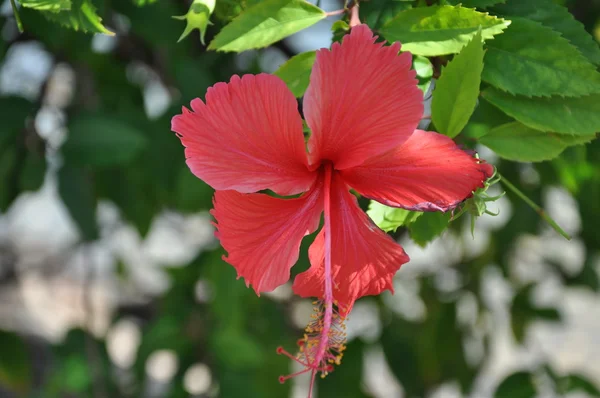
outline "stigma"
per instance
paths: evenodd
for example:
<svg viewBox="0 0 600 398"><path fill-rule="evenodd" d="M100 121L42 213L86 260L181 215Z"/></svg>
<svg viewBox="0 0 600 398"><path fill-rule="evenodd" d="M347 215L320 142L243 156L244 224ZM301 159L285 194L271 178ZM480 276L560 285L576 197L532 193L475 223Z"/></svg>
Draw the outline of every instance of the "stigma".
<svg viewBox="0 0 600 398"><path fill-rule="evenodd" d="M317 374L324 378L333 371L335 365L340 365L346 346L346 318L342 315L337 302L333 302L332 311L328 315L327 304L322 301L315 301L312 314L303 336L297 343L299 348L296 355L291 354L281 347L277 347L277 353L288 357L301 365L304 369L291 374L279 377L279 382L283 383L289 379L308 372L312 374L310 391L312 391L314 381Z"/></svg>

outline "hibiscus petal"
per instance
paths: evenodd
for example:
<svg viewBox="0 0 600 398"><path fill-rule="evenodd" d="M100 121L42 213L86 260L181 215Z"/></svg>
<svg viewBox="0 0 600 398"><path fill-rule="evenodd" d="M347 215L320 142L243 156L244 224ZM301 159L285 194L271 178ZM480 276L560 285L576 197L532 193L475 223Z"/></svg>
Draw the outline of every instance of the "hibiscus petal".
<svg viewBox="0 0 600 398"><path fill-rule="evenodd" d="M334 43L331 50L323 49L318 51L304 100L304 113L308 126L313 130L309 142L310 162L314 165L325 159L332 161L338 170L358 165L368 158L385 152L406 141L416 128L423 113L422 94L415 79L416 73L411 69L411 53L398 54L401 46L397 43L385 48L382 43L374 43L376 38L365 24L353 28L350 34L343 38L343 44Z"/></svg>
<svg viewBox="0 0 600 398"><path fill-rule="evenodd" d="M288 281L290 277L290 269L298 259L300 243L304 236L315 231L318 227L323 206L322 191L322 182L318 182L312 189L300 198L292 199L281 199L262 194L242 194L236 191L215 191L214 208L211 213L218 222L215 234L229 255L223 259L236 268L239 277L243 277L248 285L252 285L257 294L272 290Z"/></svg>
<svg viewBox="0 0 600 398"><path fill-rule="evenodd" d="M410 260L400 245L373 224L369 218L358 206L356 198L348 191L348 187L339 176L334 176L332 183L331 202L331 255L334 299L338 301L343 312L349 312L355 300L366 295L376 295L385 290L393 291L392 278L402 264ZM317 236L309 251L311 267L296 277L293 286L294 292L303 297L324 297L324 277L325 233L323 229Z"/></svg>
<svg viewBox="0 0 600 398"><path fill-rule="evenodd" d="M454 208L467 198L491 176L493 169L489 164L483 163L458 147L449 137L436 133L417 130L406 143L385 154L368 160L360 166L340 172L345 181L360 194L390 206L419 211L446 211Z"/></svg>
<svg viewBox="0 0 600 398"><path fill-rule="evenodd" d="M317 176L308 170L302 123L294 96L280 78L267 74L233 76L229 84L219 83L208 89L205 105L199 98L192 101L193 113L183 108L183 113L174 117L172 121L172 130L178 134L184 146L188 165L195 175L217 190L236 190L240 192L254 192L265 189L270 189L281 195L289 195L303 192L309 189Z"/></svg>

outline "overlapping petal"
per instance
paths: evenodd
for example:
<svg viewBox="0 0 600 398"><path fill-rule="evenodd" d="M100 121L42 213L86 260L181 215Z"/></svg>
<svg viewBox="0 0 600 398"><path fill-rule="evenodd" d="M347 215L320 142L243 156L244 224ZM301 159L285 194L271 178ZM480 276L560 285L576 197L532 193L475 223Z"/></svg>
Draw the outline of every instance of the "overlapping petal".
<svg viewBox="0 0 600 398"><path fill-rule="evenodd" d="M178 134L184 146L188 165L194 174L217 190L236 190L240 192L254 192L265 189L270 189L281 195L297 194L309 189L316 177L307 167L307 159L302 128L302 121L297 109L297 103L293 95L279 78L271 75L255 75L233 76L229 84L219 83L208 89L205 105L199 98L191 102L193 113L184 108L182 114L174 117L172 121L172 130Z"/></svg>
<svg viewBox="0 0 600 398"><path fill-rule="evenodd" d="M332 274L334 283L333 296L348 313L357 298L367 295L376 295L388 289L393 291L392 278L402 264L410 260L400 245L373 224L369 218L358 206L357 199L347 190L349 189L339 176L334 176L331 191L331 246ZM311 267L296 277L293 286L294 292L303 297L324 297L324 279L325 233L323 229L317 236L309 251Z"/></svg>
<svg viewBox="0 0 600 398"><path fill-rule="evenodd" d="M411 53L398 54L400 43L385 48L382 43L375 44L372 32L365 24L353 28L350 34L344 37L342 44L334 43L331 50L323 49L318 51L304 100L304 113L308 126L313 130L309 141L310 163L316 164L325 159L333 162L338 170L358 165L368 158L388 151L407 140L417 126L423 112L422 95L416 84L415 71L411 69Z"/></svg>
<svg viewBox="0 0 600 398"><path fill-rule="evenodd" d="M234 191L216 191L214 199L214 208L211 213L217 221L215 234L229 255L223 259L236 268L239 277L243 277L248 285L252 285L257 294L272 290L288 281L290 277L290 269L298 259L300 243L304 236L315 231L318 227L323 206L322 180L318 180L306 195L293 199L281 199L262 194L244 194Z"/></svg>
<svg viewBox="0 0 600 398"><path fill-rule="evenodd" d="M340 172L345 181L354 189L363 195L387 205L418 211L446 211L455 207L479 187L483 186L483 182L493 174L493 168L489 164L481 163L470 154L460 149L449 137L436 133L417 130L404 144L387 153L368 160L359 166Z"/></svg>

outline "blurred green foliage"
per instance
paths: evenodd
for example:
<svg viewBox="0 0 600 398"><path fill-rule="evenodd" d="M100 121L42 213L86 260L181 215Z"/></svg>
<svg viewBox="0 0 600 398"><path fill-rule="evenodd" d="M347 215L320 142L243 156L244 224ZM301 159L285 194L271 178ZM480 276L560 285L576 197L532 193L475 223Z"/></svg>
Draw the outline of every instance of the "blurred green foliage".
<svg viewBox="0 0 600 398"><path fill-rule="evenodd" d="M217 0L208 25L203 20L201 30L211 52L193 35L176 44L186 26L170 17L187 14L191 2L172 0L11 0L25 33L17 33L13 15L0 15L4 33L0 48L3 64L12 48L31 41L40 42L55 62L66 64L75 72L76 87L73 100L64 108L68 138L60 148L50 148L36 131L35 116L47 104L48 80L36 98L3 95L0 99L0 210L4 214L19 195L41 188L47 168L44 154L57 149L61 159L56 176L59 195L78 228L82 242L95 242L101 235L96 217L98 201L110 200L144 238L156 215L166 210L189 214L208 211L212 205L212 189L192 175L185 163L180 141L170 131L170 118L215 83L228 80L235 73L259 73L257 60L241 71L232 52L273 45L291 59L276 72L299 98L304 94L315 57L313 51L297 55L281 39L326 17L323 11L300 0ZM360 3L360 18L388 40L401 40L416 55L414 65L422 89L439 77L442 94L434 105L433 127L470 149L482 143L498 155L497 170L537 204L548 187L559 185L575 198L582 224L578 238L586 249L584 267L573 275L549 260L548 269L568 288L586 289L598 295L600 284L594 259L600 248L600 142L594 138L600 129L599 46L589 34L600 21L600 5L585 0L553 1L488 0L450 1L371 0ZM291 383L279 385L277 376L291 372L290 361L274 353L277 346L292 347L302 331L293 322L294 299L278 300L256 296L222 259L222 249L207 248L185 267L168 269L170 288L144 305L118 307L112 323L128 317L138 319L142 337L135 360L124 381L107 354L106 341L80 329L72 330L63 341L52 345L11 330L0 330L0 397L148 397L147 359L158 350L173 350L178 360L177 371L161 396L188 397L183 382L186 370L196 362L207 363L214 375L213 389L206 396L264 398L290 396ZM511 283L514 295L509 305L511 327L517 344L527 344L527 334L533 322L564 322L557 308L534 304L531 297L538 284L517 281L509 261L520 236L540 234L541 218L512 191L507 192L513 215L504 227L491 232L489 246L474 257L463 256L452 268L463 282L450 293L438 288L435 273L422 275L417 281L427 316L420 320L405 318L377 299L383 330L375 341L357 338L350 342L342 365L318 384L319 397L370 397L362 381L367 350L381 345L388 365L408 397L425 397L444 383L457 382L464 396L472 392L475 381L490 359L494 328L481 329L483 352L481 360L468 359L463 344L475 331L459 321L458 304L462 297L473 297L477 305L477 325L491 314L482 286L486 270L495 269ZM371 203L369 215L385 230L424 246L448 229L461 232L463 220L453 220L451 214L407 212ZM558 374L549 363L508 375L497 386L495 397L533 397L539 390L539 379L551 380L550 388L558 396L577 390L599 397L598 381L578 374ZM165 86L171 101L161 113L149 114L144 88L153 78ZM94 50L95 36L83 32L116 34L108 51ZM481 31L487 52L481 74L481 46L464 46ZM195 293L199 279L209 287L210 298L199 303ZM348 16L334 25L335 41L347 31ZM303 243L299 263L293 274L307 268L307 242ZM524 167L531 167L539 181L522 180ZM463 74L452 65L474 66ZM114 270L126 279L126 264ZM460 119L449 129L446 118ZM453 106L458 97L464 106ZM366 210L370 201L360 200ZM40 360L41 353L52 359Z"/></svg>

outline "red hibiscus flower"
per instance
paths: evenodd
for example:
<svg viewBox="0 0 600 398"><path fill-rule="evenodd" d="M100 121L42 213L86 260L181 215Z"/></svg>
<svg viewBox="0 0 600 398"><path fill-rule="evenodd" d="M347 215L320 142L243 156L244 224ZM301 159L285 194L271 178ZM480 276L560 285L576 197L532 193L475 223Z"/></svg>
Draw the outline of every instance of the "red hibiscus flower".
<svg viewBox="0 0 600 398"><path fill-rule="evenodd" d="M409 52L398 55L401 45L397 43L387 47L378 42L367 25L359 25L340 43L318 52L304 100L304 115L311 132L306 151L302 122L294 96L279 78L268 74L234 76L229 83L219 83L208 89L205 103L198 99L191 101L192 112L186 109L172 119L172 127L183 143L188 164L192 172L215 189L213 217L217 220L217 237L228 254L225 258L257 293L270 291L290 280L290 270L298 258L302 238L316 231L324 213L324 225L309 250L311 268L295 277L293 291L303 297L318 297L322 311L309 328L299 361L309 370L327 372L343 350L339 321L351 308L356 299L366 295L376 295L387 289L392 290L392 278L408 257L400 245L378 228L360 208L350 189L386 205L421 211L446 211L455 208L491 175L491 167L458 148L450 138L433 132L415 130L423 114L422 94L417 86ZM281 195L303 194L290 200L256 192L266 189Z"/></svg>

